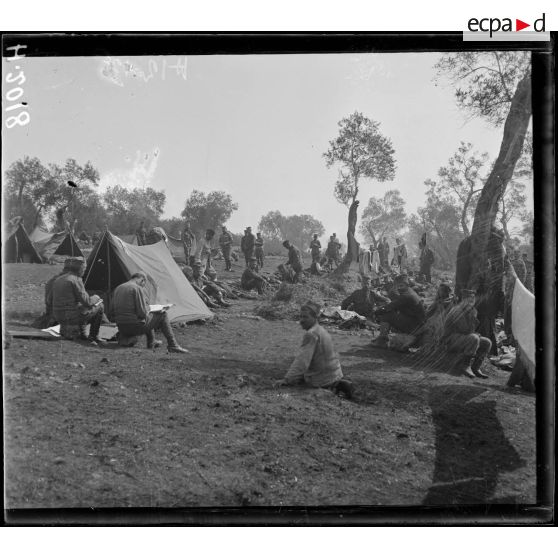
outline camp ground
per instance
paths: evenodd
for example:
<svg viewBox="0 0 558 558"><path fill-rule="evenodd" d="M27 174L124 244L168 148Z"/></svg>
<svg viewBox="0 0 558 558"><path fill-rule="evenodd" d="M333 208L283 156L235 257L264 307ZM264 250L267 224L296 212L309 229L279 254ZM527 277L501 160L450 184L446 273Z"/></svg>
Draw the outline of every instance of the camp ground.
<svg viewBox="0 0 558 558"><path fill-rule="evenodd" d="M381 51L385 43L352 35L336 37L347 51L299 53L288 37L284 54L191 56L187 81L170 69L178 57L157 58L157 67L167 72L146 80L153 57L130 55L120 64L111 56L28 56L16 61L26 67L25 95L34 100L33 126L11 128L3 148L4 212L17 220L3 240L3 373L6 508L18 511L76 509L181 510L213 521L223 510L265 521L288 510L306 522L315 517L342 520L368 511L388 523L393 510L413 510L414 522L549 523L554 509L543 488L553 485L549 418L554 413L554 336L553 272L553 203L538 203L555 190L544 165L534 172L533 155L544 160L540 110L545 101L542 50L459 50ZM67 226L74 231L87 264L70 256L78 254L72 235L51 233ZM199 46L195 34L184 44Z"/></svg>
<svg viewBox="0 0 558 558"><path fill-rule="evenodd" d="M52 262L56 257L60 261L67 257L84 257L83 253L71 231L66 231L49 233L37 227L33 230L29 236L35 245L40 254L44 262Z"/></svg>
<svg viewBox="0 0 558 558"><path fill-rule="evenodd" d="M128 244L106 230L88 258L84 281L85 287L91 291L103 293L107 308L110 303L110 293L120 284L128 280L133 273L141 271L147 273L149 298L152 304L174 304L168 311L171 322L185 322L211 318L213 314L200 299L174 260L164 241L152 245L140 246Z"/></svg>

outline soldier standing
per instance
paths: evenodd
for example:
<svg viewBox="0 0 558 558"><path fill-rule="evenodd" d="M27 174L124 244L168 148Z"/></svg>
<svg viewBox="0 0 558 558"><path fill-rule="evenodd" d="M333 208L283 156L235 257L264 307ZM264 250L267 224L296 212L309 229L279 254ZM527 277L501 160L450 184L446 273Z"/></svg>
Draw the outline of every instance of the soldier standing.
<svg viewBox="0 0 558 558"><path fill-rule="evenodd" d="M225 262L225 271L232 271L231 257L231 253L232 241L233 241L232 236L224 225L222 228L222 233L219 238L219 243Z"/></svg>

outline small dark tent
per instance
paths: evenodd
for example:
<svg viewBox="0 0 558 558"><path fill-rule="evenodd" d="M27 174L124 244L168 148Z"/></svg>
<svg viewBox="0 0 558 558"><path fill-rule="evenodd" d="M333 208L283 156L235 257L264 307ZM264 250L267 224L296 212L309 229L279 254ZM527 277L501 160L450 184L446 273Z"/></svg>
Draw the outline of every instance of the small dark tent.
<svg viewBox="0 0 558 558"><path fill-rule="evenodd" d="M6 235L6 240L3 247L3 259L4 263L43 263L42 258L27 233L21 221L16 221L8 224Z"/></svg>
<svg viewBox="0 0 558 558"><path fill-rule="evenodd" d="M51 233L35 228L29 236L34 243L42 258L45 262L55 259L55 256L66 257L84 257L84 255L79 247L75 238L71 231L65 231L57 233Z"/></svg>
<svg viewBox="0 0 558 558"><path fill-rule="evenodd" d="M172 303L173 305L168 311L170 321L190 321L209 318L214 316L198 295L173 259L169 250L163 241L151 245L139 246L128 244L106 230L100 241L96 244L88 258L84 279L85 289L104 293L105 304L110 304L110 297L113 290L122 283L128 281L132 274L142 271L148 276L148 282L146 289L150 304L161 304Z"/></svg>

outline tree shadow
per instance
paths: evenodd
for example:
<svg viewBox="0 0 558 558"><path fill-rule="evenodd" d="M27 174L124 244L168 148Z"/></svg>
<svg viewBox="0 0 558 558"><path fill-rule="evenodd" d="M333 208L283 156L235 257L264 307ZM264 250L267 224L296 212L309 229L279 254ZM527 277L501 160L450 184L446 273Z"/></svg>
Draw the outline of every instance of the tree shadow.
<svg viewBox="0 0 558 558"><path fill-rule="evenodd" d="M496 402L491 400L477 402L472 400L487 389L480 386L448 385L431 388L428 399L432 410L432 417L435 425L436 445L436 457L432 485L423 501L423 505L459 505L482 504L490 502L496 488L499 474L505 471L511 471L523 466L524 462L505 436L496 414Z"/></svg>

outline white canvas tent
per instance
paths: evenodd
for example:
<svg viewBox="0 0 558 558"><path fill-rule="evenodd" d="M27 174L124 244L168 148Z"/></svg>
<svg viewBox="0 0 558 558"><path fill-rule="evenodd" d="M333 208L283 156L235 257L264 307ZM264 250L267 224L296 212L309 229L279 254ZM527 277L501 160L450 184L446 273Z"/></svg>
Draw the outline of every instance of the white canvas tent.
<svg viewBox="0 0 558 558"><path fill-rule="evenodd" d="M128 280L133 273L143 271L148 277L147 289L150 304L163 304L170 303L174 305L168 311L170 321L190 321L209 318L214 316L197 294L174 260L164 241L152 245L138 246L127 244L117 237L106 231L89 256L84 281L86 289L105 293L105 302L109 304L111 294L115 287Z"/></svg>

